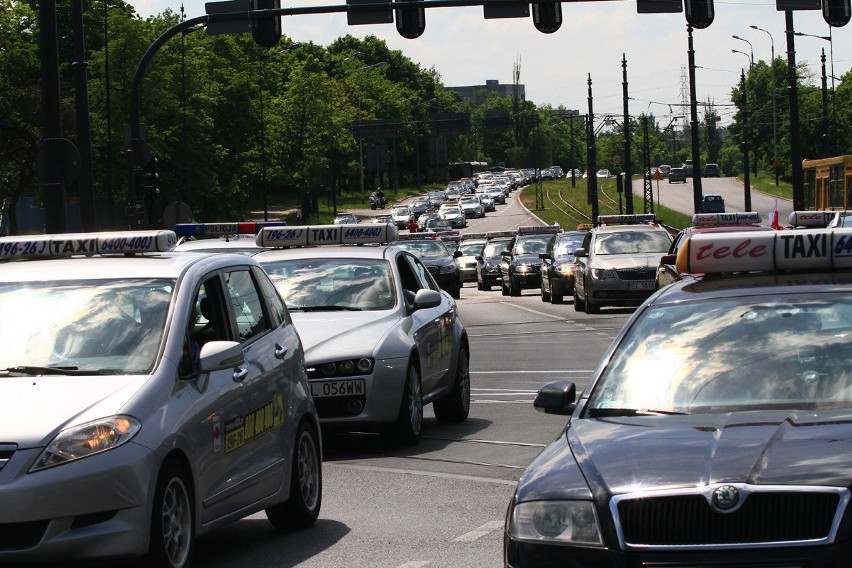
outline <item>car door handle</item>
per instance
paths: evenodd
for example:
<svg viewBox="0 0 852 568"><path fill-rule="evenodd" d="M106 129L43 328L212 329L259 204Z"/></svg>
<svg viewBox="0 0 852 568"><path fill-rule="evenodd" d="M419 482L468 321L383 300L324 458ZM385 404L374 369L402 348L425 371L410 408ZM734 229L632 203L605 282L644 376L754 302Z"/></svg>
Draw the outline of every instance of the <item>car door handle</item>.
<svg viewBox="0 0 852 568"><path fill-rule="evenodd" d="M248 370L244 368L236 367L234 370L232 378L234 382L241 382L248 374Z"/></svg>
<svg viewBox="0 0 852 568"><path fill-rule="evenodd" d="M276 342L274 353L275 358L279 359L283 359L288 352L288 348L286 346L282 346Z"/></svg>

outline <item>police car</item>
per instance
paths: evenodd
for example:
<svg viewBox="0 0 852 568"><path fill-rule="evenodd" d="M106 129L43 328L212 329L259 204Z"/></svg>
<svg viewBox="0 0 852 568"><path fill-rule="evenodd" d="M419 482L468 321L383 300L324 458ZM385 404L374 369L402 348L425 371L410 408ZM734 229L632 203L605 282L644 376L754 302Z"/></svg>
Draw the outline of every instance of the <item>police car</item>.
<svg viewBox="0 0 852 568"><path fill-rule="evenodd" d="M852 555L852 458L846 448L852 441L852 252L852 229L804 229L793 231L707 233L692 235L678 251L677 270L699 276L664 287L640 306L623 327L578 398L575 384L563 380L541 388L534 404L541 411L569 416L566 428L529 466L521 477L508 509L504 543L505 566L512 568L551 566L759 566L790 567L847 565Z"/></svg>
<svg viewBox="0 0 852 568"><path fill-rule="evenodd" d="M422 434L424 405L432 403L436 418L445 423L466 421L470 408L469 341L452 297L442 291L421 259L401 247L385 245L398 239L394 225L346 225L263 228L257 239L261 248L274 248L253 257L264 267L284 299L303 343L310 387L324 429L348 431L379 431L397 444L408 445L418 442Z"/></svg>
<svg viewBox="0 0 852 568"><path fill-rule="evenodd" d="M0 430L0 563L41 563L143 556L145 566L189 566L197 536L262 509L275 527L308 527L318 518L322 498L321 441L318 416L309 389L302 345L281 297L259 263L241 254L170 253L177 241L173 230L48 235L0 238L0 400L4 401Z"/></svg>
<svg viewBox="0 0 852 568"><path fill-rule="evenodd" d="M603 215L598 217L598 224L584 237L582 248L575 250L574 285L573 289L574 309L590 314L599 312L602 306L638 306L656 290L655 278L661 258L670 248L672 237L657 221L654 214L637 214L633 215Z"/></svg>
<svg viewBox="0 0 852 568"><path fill-rule="evenodd" d="M259 249L256 243L256 237L261 228L268 226L286 226L285 222L270 222L232 222L210 223L194 223L176 224L175 230L178 240L175 250L180 251L211 252L233 252L250 255L256 253Z"/></svg>

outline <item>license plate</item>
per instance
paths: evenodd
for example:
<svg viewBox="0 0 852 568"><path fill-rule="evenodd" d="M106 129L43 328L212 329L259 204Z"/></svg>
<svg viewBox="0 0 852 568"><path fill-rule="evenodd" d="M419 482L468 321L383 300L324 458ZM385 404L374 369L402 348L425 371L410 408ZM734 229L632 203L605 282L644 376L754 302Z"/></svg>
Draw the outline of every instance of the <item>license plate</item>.
<svg viewBox="0 0 852 568"><path fill-rule="evenodd" d="M643 281L639 282L628 282L628 290L653 290L655 286L655 282L651 281Z"/></svg>
<svg viewBox="0 0 852 568"><path fill-rule="evenodd" d="M311 388L312 396L318 398L349 396L357 396L365 394L365 382L362 378L352 380L338 381L310 382Z"/></svg>

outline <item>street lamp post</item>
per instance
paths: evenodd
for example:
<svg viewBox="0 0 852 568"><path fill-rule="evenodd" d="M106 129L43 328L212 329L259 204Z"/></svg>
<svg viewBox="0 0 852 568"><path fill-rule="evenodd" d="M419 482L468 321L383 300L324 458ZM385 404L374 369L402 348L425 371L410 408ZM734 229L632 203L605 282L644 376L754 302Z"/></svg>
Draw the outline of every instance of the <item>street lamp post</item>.
<svg viewBox="0 0 852 568"><path fill-rule="evenodd" d="M748 44L750 48L749 54L745 54L749 57L750 64L749 69L750 72L753 69L754 63L753 47L750 41L736 35L732 35L732 38L742 41Z"/></svg>
<svg viewBox="0 0 852 568"><path fill-rule="evenodd" d="M829 42L830 50L830 68L831 80L832 102L832 107L831 128L823 135L826 137L828 149L825 150L826 154L833 153L833 137L831 134L834 130L836 115L835 80L834 71L833 46L833 37L831 34L831 25L828 36L815 35L802 32L794 32L793 35L801 37L810 37L824 40ZM823 51L822 61L823 79L823 90L827 89L827 83L826 79L824 49Z"/></svg>
<svg viewBox="0 0 852 568"><path fill-rule="evenodd" d="M358 132L359 152L359 164L360 192L361 196L363 199L365 189L363 147L363 137L360 127ZM363 66L352 74L356 74L375 68L388 66L388 62L383 61ZM361 112L361 94L359 88L358 97L358 115L360 118ZM354 55L357 56L361 56L360 51Z"/></svg>
<svg viewBox="0 0 852 568"><path fill-rule="evenodd" d="M271 58L299 47L302 44L294 43L285 48L262 56L259 75L260 90L259 103L260 118L261 138L261 170L262 192L264 215L264 221L268 221L268 198L267 175L266 169L267 163L265 128L264 105L265 79L265 71L266 65Z"/></svg>
<svg viewBox="0 0 852 568"><path fill-rule="evenodd" d="M772 88L771 92L772 104L773 121L772 125L773 129L773 166L775 174L775 185L779 186L779 169L780 161L778 157L777 142L777 114L776 93L775 60L774 39L771 33L764 29L754 25L750 25L750 28L764 32L769 36L771 44L771 56L770 67L772 75Z"/></svg>

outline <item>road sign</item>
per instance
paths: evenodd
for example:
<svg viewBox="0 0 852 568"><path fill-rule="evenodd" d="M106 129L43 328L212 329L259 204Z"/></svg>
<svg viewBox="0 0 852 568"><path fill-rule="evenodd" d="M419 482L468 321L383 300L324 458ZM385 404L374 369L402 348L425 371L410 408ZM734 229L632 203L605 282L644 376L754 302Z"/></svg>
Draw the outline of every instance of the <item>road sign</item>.
<svg viewBox="0 0 852 568"><path fill-rule="evenodd" d="M621 156L617 154L612 156L612 163L615 165L620 165L621 163Z"/></svg>

